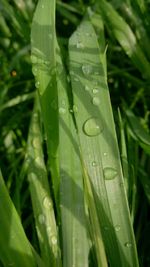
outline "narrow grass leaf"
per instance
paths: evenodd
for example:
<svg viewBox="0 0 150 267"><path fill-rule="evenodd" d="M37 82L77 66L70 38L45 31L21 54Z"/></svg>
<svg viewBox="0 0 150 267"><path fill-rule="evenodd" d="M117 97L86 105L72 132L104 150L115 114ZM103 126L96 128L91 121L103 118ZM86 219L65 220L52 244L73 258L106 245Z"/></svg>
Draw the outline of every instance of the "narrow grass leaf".
<svg viewBox="0 0 150 267"><path fill-rule="evenodd" d="M146 79L150 79L150 64L147 60L143 52L139 46L137 42L136 38L134 34L129 26L125 21L117 12L110 3L106 2L105 0L101 0L99 5L100 9L100 11L105 21L108 26L112 31L115 37L122 47L126 53L131 59L135 65L140 71L141 73Z"/></svg>
<svg viewBox="0 0 150 267"><path fill-rule="evenodd" d="M75 114L78 132L81 148L81 154L84 161L84 165L91 180L95 200L98 211L99 220L109 262L115 267L126 266L138 266L138 262L134 237L130 219L125 191L119 154L111 106L105 73L106 65L103 66L103 59L101 56L96 34L90 22L85 19L71 37L69 43L70 70L73 93L74 102L79 112Z"/></svg>
<svg viewBox="0 0 150 267"><path fill-rule="evenodd" d="M12 201L9 195L2 176L2 173L0 172L0 211L1 216L0 223L0 228L1 232L0 237L0 258L4 265L5 266L13 266L32 267L36 267L36 262L32 252L30 244L26 236L19 217Z"/></svg>
<svg viewBox="0 0 150 267"><path fill-rule="evenodd" d="M39 0L35 11L32 24L31 35L31 59L33 68L32 69L34 75L36 83L35 84L39 92L42 111L42 116L44 124L47 140L47 146L50 166L51 174L53 182L54 189L55 199L56 200L58 196L59 184L59 174L57 160L58 138L58 101L57 97L56 76L56 66L55 43L55 0Z"/></svg>
<svg viewBox="0 0 150 267"><path fill-rule="evenodd" d="M42 149L42 142L41 129L39 119L39 115L38 110L36 105L33 114L29 133L28 142L28 150L27 159L30 164L28 170L28 176L30 187L31 196L34 214L35 219L35 223L41 251L41 255L44 262L47 267L49 266L60 267L61 265L59 242L56 223L53 206L52 200L50 194L46 167L44 161L44 157Z"/></svg>

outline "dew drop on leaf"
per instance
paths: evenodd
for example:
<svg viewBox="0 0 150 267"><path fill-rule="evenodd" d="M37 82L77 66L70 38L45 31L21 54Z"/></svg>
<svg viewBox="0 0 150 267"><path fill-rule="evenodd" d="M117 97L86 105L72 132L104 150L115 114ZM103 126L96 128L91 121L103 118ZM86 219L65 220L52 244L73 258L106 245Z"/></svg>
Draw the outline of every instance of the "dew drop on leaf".
<svg viewBox="0 0 150 267"><path fill-rule="evenodd" d="M84 44L80 41L79 42L78 40L76 45L78 49L83 49L84 48Z"/></svg>
<svg viewBox="0 0 150 267"><path fill-rule="evenodd" d="M39 214L38 219L39 223L41 224L45 224L45 218L44 214Z"/></svg>
<svg viewBox="0 0 150 267"><path fill-rule="evenodd" d="M95 88L92 90L93 94L96 94L100 91L96 88Z"/></svg>
<svg viewBox="0 0 150 267"><path fill-rule="evenodd" d="M46 208L50 209L52 206L52 204L49 198L50 197L45 197L43 200L43 206Z"/></svg>
<svg viewBox="0 0 150 267"><path fill-rule="evenodd" d="M39 88L40 84L40 82L38 80L35 84L36 88Z"/></svg>
<svg viewBox="0 0 150 267"><path fill-rule="evenodd" d="M82 64L82 71L84 75L88 75L92 73L92 69L93 70L91 65L84 64L83 66Z"/></svg>
<svg viewBox="0 0 150 267"><path fill-rule="evenodd" d="M92 100L93 105L98 106L99 106L100 102L99 98L97 97L93 97Z"/></svg>
<svg viewBox="0 0 150 267"><path fill-rule="evenodd" d="M86 120L83 126L83 130L86 135L89 136L96 136L100 134L102 132L103 128L99 121L97 121L99 120L95 118L91 118L87 120Z"/></svg>
<svg viewBox="0 0 150 267"><path fill-rule="evenodd" d="M62 107L59 108L59 113L63 115L64 114L66 113L66 108Z"/></svg>
<svg viewBox="0 0 150 267"><path fill-rule="evenodd" d="M98 165L96 161L93 161L92 164L93 167L96 167Z"/></svg>
<svg viewBox="0 0 150 267"><path fill-rule="evenodd" d="M117 232L120 231L121 228L120 225L116 225L115 228L116 233Z"/></svg>
<svg viewBox="0 0 150 267"><path fill-rule="evenodd" d="M126 245L124 246L128 248L132 247L132 243L131 242L127 242L123 245Z"/></svg>
<svg viewBox="0 0 150 267"><path fill-rule="evenodd" d="M56 236L52 236L51 241L53 245L56 245L57 244L57 240Z"/></svg>
<svg viewBox="0 0 150 267"><path fill-rule="evenodd" d="M109 167L105 167L107 168L104 168L104 176L105 180L110 180L114 179L117 175L117 170L113 168Z"/></svg>

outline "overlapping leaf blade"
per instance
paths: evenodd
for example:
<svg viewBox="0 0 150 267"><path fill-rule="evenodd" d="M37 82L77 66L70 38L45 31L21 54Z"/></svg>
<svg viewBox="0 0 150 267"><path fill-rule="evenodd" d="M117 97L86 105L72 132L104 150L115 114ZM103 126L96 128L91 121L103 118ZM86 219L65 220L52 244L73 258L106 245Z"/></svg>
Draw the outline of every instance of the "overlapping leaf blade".
<svg viewBox="0 0 150 267"><path fill-rule="evenodd" d="M69 44L70 70L73 93L74 103L78 111L75 115L81 147L81 151L85 166L90 177L93 188L101 227L109 260L112 266L118 267L123 266L138 266L135 244L129 213L124 186L119 154L111 106L105 72L106 66L103 65L103 61L99 46L95 32L91 24L88 20L84 20L70 39Z"/></svg>

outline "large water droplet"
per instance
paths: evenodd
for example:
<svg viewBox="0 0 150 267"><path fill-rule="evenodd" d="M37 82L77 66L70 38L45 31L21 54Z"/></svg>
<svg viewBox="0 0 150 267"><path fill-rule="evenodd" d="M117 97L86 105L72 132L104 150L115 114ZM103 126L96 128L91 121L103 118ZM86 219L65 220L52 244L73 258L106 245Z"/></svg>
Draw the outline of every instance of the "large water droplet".
<svg viewBox="0 0 150 267"><path fill-rule="evenodd" d="M45 218L44 214L39 214L38 219L39 223L41 224L45 224Z"/></svg>
<svg viewBox="0 0 150 267"><path fill-rule="evenodd" d="M124 246L128 248L132 247L132 243L131 242L127 242L123 245L126 245Z"/></svg>
<svg viewBox="0 0 150 267"><path fill-rule="evenodd" d="M93 137L91 136L96 136L100 134L102 132L103 128L101 124L99 122L97 118L91 118L87 120L86 120L83 126L84 133L87 135Z"/></svg>
<svg viewBox="0 0 150 267"><path fill-rule="evenodd" d="M50 197L45 197L43 200L43 206L46 208L50 209L52 206L52 204L49 198Z"/></svg>
<svg viewBox="0 0 150 267"><path fill-rule="evenodd" d="M120 225L116 225L115 228L116 233L117 232L120 231L121 228Z"/></svg>
<svg viewBox="0 0 150 267"><path fill-rule="evenodd" d="M83 65L82 66L82 70L84 74L84 75L88 75L92 73L92 66L90 65L85 64Z"/></svg>
<svg viewBox="0 0 150 267"><path fill-rule="evenodd" d="M80 41L78 41L76 45L78 49L83 49L84 48L84 44Z"/></svg>
<svg viewBox="0 0 150 267"><path fill-rule="evenodd" d="M107 168L104 168L104 176L105 180L110 180L114 179L117 175L117 170L113 168L109 167L105 167Z"/></svg>
<svg viewBox="0 0 150 267"><path fill-rule="evenodd" d="M39 88L40 86L40 82L38 80L35 84L36 88Z"/></svg>
<svg viewBox="0 0 150 267"><path fill-rule="evenodd" d="M99 98L97 97L93 97L92 100L93 105L98 106L99 106L100 102Z"/></svg>

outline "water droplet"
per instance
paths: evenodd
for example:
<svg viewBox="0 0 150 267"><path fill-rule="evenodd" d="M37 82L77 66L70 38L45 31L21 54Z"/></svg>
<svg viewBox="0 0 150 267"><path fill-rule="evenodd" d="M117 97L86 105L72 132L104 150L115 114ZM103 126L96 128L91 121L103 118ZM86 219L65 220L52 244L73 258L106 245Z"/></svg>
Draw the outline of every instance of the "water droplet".
<svg viewBox="0 0 150 267"><path fill-rule="evenodd" d="M77 48L79 49L83 49L84 48L84 44L80 41L79 40L76 44Z"/></svg>
<svg viewBox="0 0 150 267"><path fill-rule="evenodd" d="M117 170L113 168L109 167L105 167L107 168L104 168L104 176L105 180L110 180L114 179L117 175Z"/></svg>
<svg viewBox="0 0 150 267"><path fill-rule="evenodd" d="M41 214L38 216L38 220L40 224L45 224L45 216L42 214Z"/></svg>
<svg viewBox="0 0 150 267"><path fill-rule="evenodd" d="M52 204L49 198L50 197L45 197L43 200L43 204L45 208L51 208L52 206Z"/></svg>
<svg viewBox="0 0 150 267"><path fill-rule="evenodd" d="M117 232L120 231L121 228L120 225L116 225L115 228L116 233Z"/></svg>
<svg viewBox="0 0 150 267"><path fill-rule="evenodd" d="M44 8L44 5L41 5L42 9Z"/></svg>
<svg viewBox="0 0 150 267"><path fill-rule="evenodd" d="M131 242L127 242L123 245L126 245L124 246L128 248L132 247L132 243Z"/></svg>
<svg viewBox="0 0 150 267"><path fill-rule="evenodd" d="M70 84L70 77L71 76L67 75L67 80Z"/></svg>
<svg viewBox="0 0 150 267"><path fill-rule="evenodd" d="M100 91L96 88L95 88L92 90L93 94L96 94Z"/></svg>
<svg viewBox="0 0 150 267"><path fill-rule="evenodd" d="M63 115L64 114L66 113L66 109L64 107L60 107L59 109L59 113Z"/></svg>
<svg viewBox="0 0 150 267"><path fill-rule="evenodd" d="M78 107L75 105L73 105L73 110L76 114L78 111Z"/></svg>
<svg viewBox="0 0 150 267"><path fill-rule="evenodd" d="M35 55L31 55L31 61L33 64L37 63L37 57Z"/></svg>
<svg viewBox="0 0 150 267"><path fill-rule="evenodd" d="M82 65L82 70L84 74L84 75L88 75L92 73L92 66L90 65Z"/></svg>
<svg viewBox="0 0 150 267"><path fill-rule="evenodd" d="M79 78L78 77L74 77L74 81L78 82L79 80Z"/></svg>
<svg viewBox="0 0 150 267"><path fill-rule="evenodd" d="M35 84L36 88L39 88L40 84L40 82L38 80Z"/></svg>
<svg viewBox="0 0 150 267"><path fill-rule="evenodd" d="M35 77L37 75L38 69L37 68L33 66L32 68L32 72L34 75Z"/></svg>
<svg viewBox="0 0 150 267"><path fill-rule="evenodd" d="M104 152L104 156L107 156L107 154L108 153Z"/></svg>
<svg viewBox="0 0 150 267"><path fill-rule="evenodd" d="M98 106L99 106L100 102L99 98L97 97L93 97L92 100L93 105Z"/></svg>
<svg viewBox="0 0 150 267"><path fill-rule="evenodd" d="M55 98L51 103L51 107L55 110L57 110L58 105L57 104L57 100Z"/></svg>
<svg viewBox="0 0 150 267"><path fill-rule="evenodd" d="M96 167L98 165L96 161L93 161L92 164L93 167Z"/></svg>
<svg viewBox="0 0 150 267"><path fill-rule="evenodd" d="M32 142L33 147L36 148L40 148L41 147L40 142L38 137L35 137Z"/></svg>
<svg viewBox="0 0 150 267"><path fill-rule="evenodd" d="M56 236L52 236L51 241L53 245L56 245L57 244L57 240Z"/></svg>
<svg viewBox="0 0 150 267"><path fill-rule="evenodd" d="M103 130L102 125L101 126L98 120L99 119L93 118L89 118L91 119L86 120L83 126L84 133L89 136L95 136L99 135L102 131Z"/></svg>
<svg viewBox="0 0 150 267"><path fill-rule="evenodd" d="M43 168L43 165L42 158L38 157L35 158L35 163L39 168Z"/></svg>
<svg viewBox="0 0 150 267"><path fill-rule="evenodd" d="M85 85L85 90L88 91L90 90L89 86Z"/></svg>

